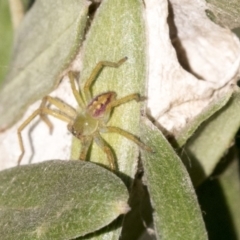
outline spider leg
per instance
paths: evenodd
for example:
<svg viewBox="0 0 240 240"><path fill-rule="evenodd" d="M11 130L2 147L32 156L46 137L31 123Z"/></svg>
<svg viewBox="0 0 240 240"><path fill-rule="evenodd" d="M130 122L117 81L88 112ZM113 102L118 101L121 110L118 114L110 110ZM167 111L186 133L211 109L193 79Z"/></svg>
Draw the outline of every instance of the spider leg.
<svg viewBox="0 0 240 240"><path fill-rule="evenodd" d="M119 99L117 99L113 101L110 103L109 104L107 108L111 108L116 107L123 104L133 100L137 101L137 102L145 100L146 98L141 96L137 93L133 94L131 94L126 96Z"/></svg>
<svg viewBox="0 0 240 240"><path fill-rule="evenodd" d="M116 62L104 61L100 61L95 67L92 72L90 76L87 80L83 88L84 94L86 98L87 101L90 101L91 99L91 97L90 88L92 84L97 77L100 73L104 67L108 67L117 68L124 63L127 59L127 57L125 57Z"/></svg>
<svg viewBox="0 0 240 240"><path fill-rule="evenodd" d="M40 106L40 109L47 107L47 102L48 102L53 105L57 107L62 112L72 118L75 118L76 114L77 114L75 109L65 103L59 99L51 97L52 96L47 96L45 97L44 97ZM51 133L52 133L53 127L52 123L50 121L46 115L46 114L42 113L39 114L42 120L49 126L50 132Z"/></svg>
<svg viewBox="0 0 240 240"><path fill-rule="evenodd" d="M113 108L126 103L133 100L137 101L137 102L145 100L145 97L140 96L138 93L134 93L136 94L131 94L126 96L119 99L116 99L109 103L109 104L106 109L106 112L104 116L104 121L107 122L109 118L112 108Z"/></svg>
<svg viewBox="0 0 240 240"><path fill-rule="evenodd" d="M51 135L53 130L53 125L46 115L41 113L39 114L42 121L44 121L49 128L50 132ZM47 98L43 98L40 106L40 110L42 108L45 108L47 104Z"/></svg>
<svg viewBox="0 0 240 240"><path fill-rule="evenodd" d="M38 115L45 114L43 115L48 114L54 116L54 117L64 121L68 123L70 123L72 122L72 118L61 112L57 110L53 110L45 107L46 108L41 108L40 106L40 108L34 111L19 127L17 132L18 136L19 143L21 151L21 153L18 160L18 165L20 165L20 163L23 157L25 150L22 138L22 134L21 133L28 124Z"/></svg>
<svg viewBox="0 0 240 240"><path fill-rule="evenodd" d="M85 161L86 159L88 150L92 142L93 138L91 137L85 137L80 139L81 143L81 150L79 158L80 160L84 160Z"/></svg>
<svg viewBox="0 0 240 240"><path fill-rule="evenodd" d="M107 133L117 133L132 141L142 148L143 149L147 151L152 151L152 149L151 148L147 146L139 140L139 138L132 134L120 128L112 126L106 126L102 132Z"/></svg>
<svg viewBox="0 0 240 240"><path fill-rule="evenodd" d="M83 100L78 90L77 89L74 81L75 79L73 72L69 72L68 75L68 76L70 80L71 88L74 96L79 106L83 109L85 108L85 105Z"/></svg>
<svg viewBox="0 0 240 240"><path fill-rule="evenodd" d="M116 170L117 168L114 156L112 151L107 145L99 133L96 133L94 137L94 140L101 149L106 153L110 166L110 167L112 170Z"/></svg>

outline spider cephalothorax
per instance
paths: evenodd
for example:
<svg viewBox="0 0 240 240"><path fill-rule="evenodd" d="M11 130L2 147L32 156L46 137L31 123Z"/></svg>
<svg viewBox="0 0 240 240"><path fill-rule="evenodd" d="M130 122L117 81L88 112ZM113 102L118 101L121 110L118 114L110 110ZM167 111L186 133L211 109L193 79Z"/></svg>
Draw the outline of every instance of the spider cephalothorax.
<svg viewBox="0 0 240 240"><path fill-rule="evenodd" d="M114 92L106 92L108 93L101 94L94 98L86 107L86 108L84 112L79 112L73 122L68 124L68 130L76 137L80 139L81 138L94 134L103 123L107 123L109 119L110 113L109 109L107 114L107 108L112 101L116 98L116 93Z"/></svg>
<svg viewBox="0 0 240 240"><path fill-rule="evenodd" d="M139 94L135 93L119 99L118 100L116 92L111 91L104 93L92 98L90 91L90 87L104 66L117 68L128 59L125 57L116 63L112 62L104 61L98 63L90 76L87 80L82 91L81 89L77 90L72 72L69 73L69 77L73 94L80 108L79 112L59 99L48 96L44 97L40 106L39 109L35 110L29 118L24 121L18 129L18 135L20 147L22 151L21 155L19 157L18 163L19 165L24 154L24 148L21 133L24 128L38 115L39 115L46 124L52 129L52 125L46 115L51 115L68 123L68 130L81 141L82 147L79 159L86 160L87 153L92 141L96 142L99 147L105 152L109 161L111 169L116 169L116 165L112 151L105 142L101 136L101 133L110 133L112 132L117 133L127 138L147 150L151 150L141 142L137 137L126 131L117 127L107 125L113 108L130 101L134 100L138 101L145 100ZM46 104L48 103L54 106L58 109L52 109Z"/></svg>

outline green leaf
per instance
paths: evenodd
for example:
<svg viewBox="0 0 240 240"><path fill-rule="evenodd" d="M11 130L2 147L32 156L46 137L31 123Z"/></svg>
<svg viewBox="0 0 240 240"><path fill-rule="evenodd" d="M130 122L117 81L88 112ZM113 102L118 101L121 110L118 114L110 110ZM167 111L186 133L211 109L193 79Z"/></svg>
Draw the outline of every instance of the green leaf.
<svg viewBox="0 0 240 240"><path fill-rule="evenodd" d="M62 0L50 2L46 0L36 1L32 8L28 12L19 27L16 38L10 70L0 92L0 129L6 128L16 122L30 104L50 93L58 84L62 72L70 63L76 54L82 41L87 17L88 3L83 0L78 1L74 0L66 1Z"/></svg>
<svg viewBox="0 0 240 240"><path fill-rule="evenodd" d="M0 37L1 35L0 46L0 85L6 73L8 64L9 64L11 50L11 46L13 38L13 34L12 30L11 21L8 3L7 1L1 1L0 4Z"/></svg>
<svg viewBox="0 0 240 240"><path fill-rule="evenodd" d="M120 98L133 93L145 94L145 81L146 67L145 50L146 46L144 22L143 17L143 6L142 1L136 0L107 0L102 2L97 12L87 35L86 40L83 46L83 68L81 72L80 83L82 87L98 62L103 60L116 62L127 55L128 60L118 68L105 67L96 80L93 87L93 94L95 95L109 91L115 91ZM123 137L118 134L111 133L101 134L113 149L115 153L119 170L129 176L134 177L136 169L139 150L138 146L134 143ZM107 125L119 127L137 136L139 135L140 107L141 104L134 101L127 103L115 108L110 121ZM101 163L107 165L109 164L106 157L102 150L93 143L91 154L91 159L96 159ZM73 149L73 153L72 157L75 159L79 158L80 144L75 138Z"/></svg>
<svg viewBox="0 0 240 240"><path fill-rule="evenodd" d="M142 151L142 158L146 180L154 211L154 220L155 232L158 239L207 239L207 235L199 206L197 200L195 192L188 174L183 164L165 138L156 127L152 125L149 121L145 120L142 129L142 136L147 142L148 146L152 148L154 152Z"/></svg>
<svg viewBox="0 0 240 240"><path fill-rule="evenodd" d="M211 174L214 169L221 158L231 145L237 131L238 131L240 124L240 92L235 92L232 96L229 102L220 110L200 126L200 127L193 136L188 141L184 148L183 154L183 158L193 181L195 186L196 185L200 184L205 178Z"/></svg>
<svg viewBox="0 0 240 240"><path fill-rule="evenodd" d="M231 29L240 27L240 2L237 0L230 1L222 0L207 0L207 4L208 10L207 14L211 20L214 20L214 22L220 25Z"/></svg>
<svg viewBox="0 0 240 240"><path fill-rule="evenodd" d="M188 124L186 126L175 138L176 138L176 143L177 147L182 147L187 141L194 133L202 123L208 119L214 114L218 111L225 106L231 97L233 93L231 92L232 91L228 92L223 96L219 99L218 99L211 104L200 114L192 121Z"/></svg>
<svg viewBox="0 0 240 240"><path fill-rule="evenodd" d="M126 213L129 209L127 203L128 193L126 188L122 181L115 175L109 171L92 163L80 161L59 161L55 160L36 164L28 165L12 168L1 172L0 177L0 203L1 207L0 212L0 231L2 240L19 239L70 239L85 235L95 231L107 225L120 215Z"/></svg>

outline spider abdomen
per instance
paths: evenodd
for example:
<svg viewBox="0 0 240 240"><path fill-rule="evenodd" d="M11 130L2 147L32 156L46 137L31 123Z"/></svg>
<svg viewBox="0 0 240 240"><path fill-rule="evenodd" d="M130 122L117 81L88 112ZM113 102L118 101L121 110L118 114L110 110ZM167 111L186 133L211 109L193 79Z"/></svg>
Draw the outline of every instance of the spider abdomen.
<svg viewBox="0 0 240 240"><path fill-rule="evenodd" d="M111 91L104 93L100 94L93 98L93 100L88 104L87 109L88 113L94 118L102 118L105 113L108 106L112 101L116 99L116 93L112 91Z"/></svg>

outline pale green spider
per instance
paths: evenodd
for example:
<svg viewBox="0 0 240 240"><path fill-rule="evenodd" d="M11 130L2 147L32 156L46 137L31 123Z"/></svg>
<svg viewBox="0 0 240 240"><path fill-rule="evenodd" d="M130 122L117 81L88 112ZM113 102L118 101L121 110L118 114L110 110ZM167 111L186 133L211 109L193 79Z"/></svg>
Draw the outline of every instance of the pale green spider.
<svg viewBox="0 0 240 240"><path fill-rule="evenodd" d="M100 133L117 133L134 142L142 148L146 150L151 151L149 147L144 144L134 135L120 128L112 126L107 126L107 122L109 121L111 112L113 108L130 101L134 100L138 101L145 100L139 94L135 93L116 100L117 93L113 91L106 92L92 98L90 88L93 82L97 77L103 67L107 66L110 67L117 68L127 60L127 56L117 62L102 61L98 63L87 80L83 88L83 91L78 91L74 82L74 77L72 72L69 73L69 77L73 94L80 108L79 112L59 99L48 96L44 97L39 108L32 113L20 126L18 129L18 137L21 150L21 154L18 160L19 165L24 155L24 147L21 132L37 115L40 115L41 119L48 125L51 131L53 127L46 115L51 115L68 123L67 128L73 135L81 141L82 146L79 158L81 160L86 160L88 150L93 140L94 140L101 149L106 153L111 169L114 170L117 168L115 160L112 151L101 137ZM50 109L47 103L52 104L59 109Z"/></svg>

